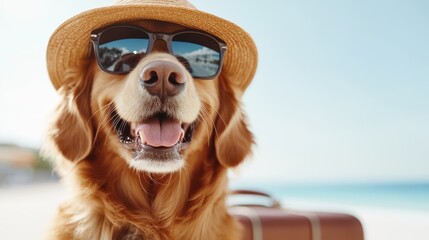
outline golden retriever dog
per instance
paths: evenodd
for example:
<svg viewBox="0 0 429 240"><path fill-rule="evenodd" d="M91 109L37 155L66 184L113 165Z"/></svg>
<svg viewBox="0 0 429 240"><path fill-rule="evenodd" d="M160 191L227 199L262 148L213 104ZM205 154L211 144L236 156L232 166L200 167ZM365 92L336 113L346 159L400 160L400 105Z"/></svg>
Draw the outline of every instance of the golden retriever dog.
<svg viewBox="0 0 429 240"><path fill-rule="evenodd" d="M82 67L68 69L59 92L61 100L47 134L48 141L43 151L53 160L56 169L73 190L71 198L61 205L49 235L49 239L181 239L186 240L241 239L240 225L227 211L226 201L227 193L227 172L229 168L238 166L249 154L254 141L240 102L242 91L221 76L210 80L193 79L187 62L169 53L165 40L157 39L150 53L136 60L134 69L125 74L113 74L100 70L93 53L80 61ZM156 33L171 33L187 29L181 25L153 20L143 20L125 23Z"/></svg>

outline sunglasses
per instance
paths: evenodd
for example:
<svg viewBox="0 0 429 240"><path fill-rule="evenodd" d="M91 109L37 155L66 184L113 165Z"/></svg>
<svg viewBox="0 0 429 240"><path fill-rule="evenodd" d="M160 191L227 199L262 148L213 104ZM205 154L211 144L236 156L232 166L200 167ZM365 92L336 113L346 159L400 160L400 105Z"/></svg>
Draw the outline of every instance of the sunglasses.
<svg viewBox="0 0 429 240"><path fill-rule="evenodd" d="M107 73L118 74L126 74L133 70L141 59L146 55L150 53L156 40L162 40L166 42L169 53L175 56L187 69L193 77L203 79L212 79L218 76L221 70L224 54L227 48L225 43L214 37L206 33L191 30L181 31L169 34L165 33L153 33L141 28L133 26L114 26L101 30L97 30L91 33L91 40L93 44L96 60L100 68Z"/></svg>

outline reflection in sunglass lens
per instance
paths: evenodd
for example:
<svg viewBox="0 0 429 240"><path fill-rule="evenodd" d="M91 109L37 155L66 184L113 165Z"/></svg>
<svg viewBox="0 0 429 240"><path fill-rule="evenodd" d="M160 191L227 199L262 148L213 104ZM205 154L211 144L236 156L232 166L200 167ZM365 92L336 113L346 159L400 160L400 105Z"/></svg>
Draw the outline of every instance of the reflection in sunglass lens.
<svg viewBox="0 0 429 240"><path fill-rule="evenodd" d="M171 43L173 54L177 56L180 61L186 66L188 67L191 73L195 77L210 77L215 75L219 69L220 65L220 53L219 44L212 38L202 34L194 33L182 33L174 36Z"/></svg>
<svg viewBox="0 0 429 240"><path fill-rule="evenodd" d="M98 51L99 57L99 62L102 67L105 70L109 72L120 73L128 72L132 70L146 53L149 43L149 35L138 29L122 27L117 27L104 31L100 38Z"/></svg>

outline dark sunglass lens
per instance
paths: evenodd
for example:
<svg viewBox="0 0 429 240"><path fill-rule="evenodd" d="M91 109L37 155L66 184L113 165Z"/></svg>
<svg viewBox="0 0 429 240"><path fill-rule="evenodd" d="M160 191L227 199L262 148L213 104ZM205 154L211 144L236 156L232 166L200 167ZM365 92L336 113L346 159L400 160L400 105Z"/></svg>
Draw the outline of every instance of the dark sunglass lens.
<svg viewBox="0 0 429 240"><path fill-rule="evenodd" d="M219 45L216 40L210 37L203 34L193 33L182 33L174 36L171 43L172 47L173 54L186 66L194 77L208 78L214 76L218 71L220 67L220 50Z"/></svg>
<svg viewBox="0 0 429 240"><path fill-rule="evenodd" d="M104 70L115 73L124 73L132 70L146 53L149 45L149 38L148 34L138 29L127 27L114 27L103 32L100 38L98 51L99 59L98 58L99 63Z"/></svg>

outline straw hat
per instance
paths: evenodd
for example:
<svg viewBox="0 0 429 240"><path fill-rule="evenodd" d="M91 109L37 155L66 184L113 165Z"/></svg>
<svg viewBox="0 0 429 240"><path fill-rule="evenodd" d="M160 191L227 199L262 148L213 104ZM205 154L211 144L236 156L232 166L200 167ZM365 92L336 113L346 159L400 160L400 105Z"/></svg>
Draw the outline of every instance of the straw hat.
<svg viewBox="0 0 429 240"><path fill-rule="evenodd" d="M71 18L58 27L51 37L47 49L47 63L49 76L54 87L58 90L63 84L65 74L68 69L81 66L78 65L83 63L82 59L88 58L90 52L90 34L93 30L116 23L148 19L164 21L175 23L189 28L201 30L216 36L226 42L227 46L223 68L220 78L228 81L243 91L249 85L255 73L257 64L257 52L256 47L251 37L242 29L238 26L228 21L205 12L200 11L185 0L119 0L111 6L93 9L79 14Z"/></svg>

